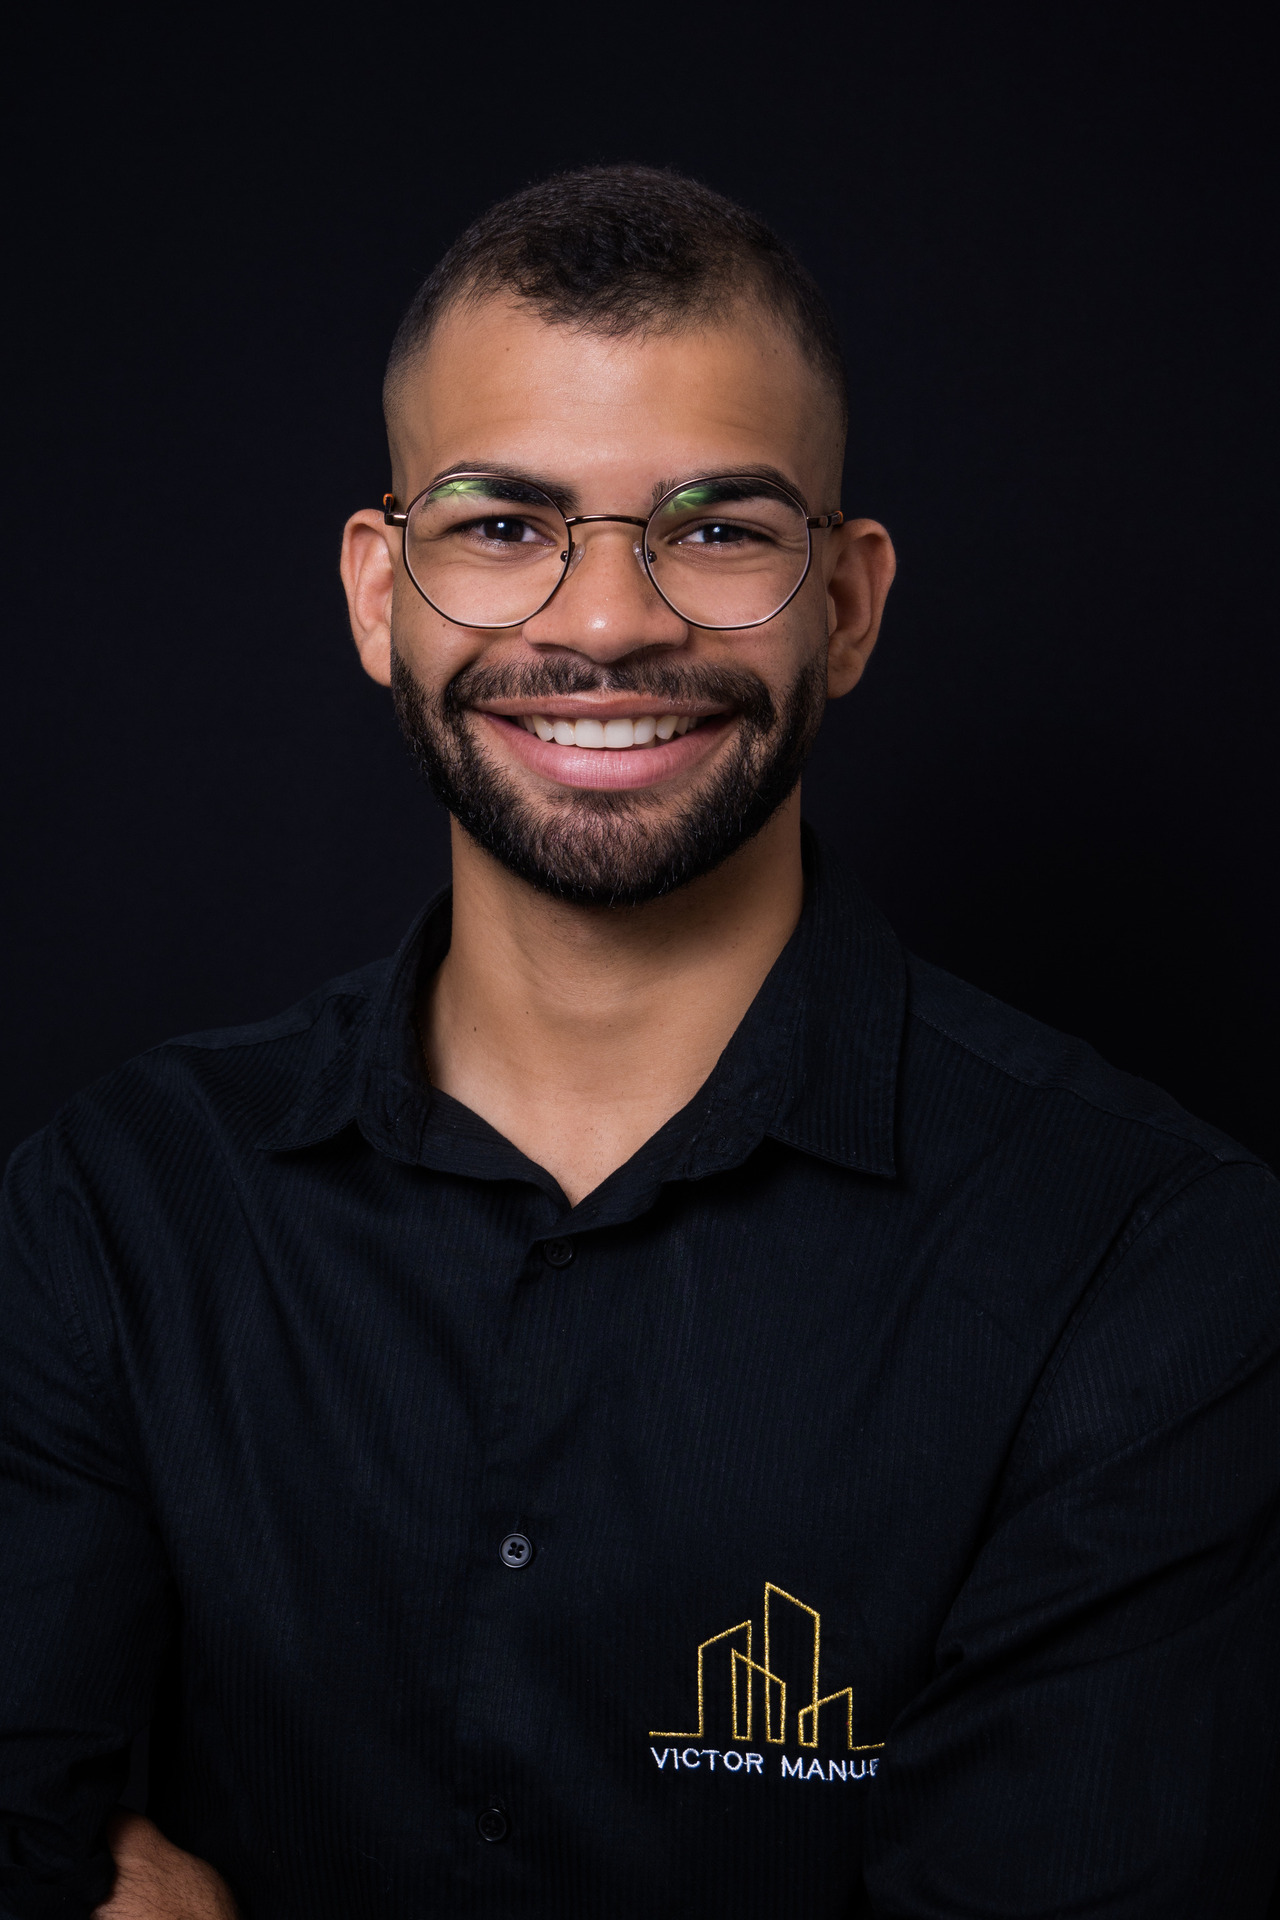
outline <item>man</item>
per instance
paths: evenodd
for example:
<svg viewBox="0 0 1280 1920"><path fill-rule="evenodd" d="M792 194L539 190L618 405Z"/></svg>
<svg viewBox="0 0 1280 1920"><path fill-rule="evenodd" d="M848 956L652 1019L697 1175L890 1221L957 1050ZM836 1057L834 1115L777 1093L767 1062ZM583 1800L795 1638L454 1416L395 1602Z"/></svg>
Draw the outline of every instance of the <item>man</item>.
<svg viewBox="0 0 1280 1920"><path fill-rule="evenodd" d="M810 279L757 221L688 180L622 167L538 185L485 215L426 282L395 341L386 388L393 494L348 523L341 562L357 647L453 821L454 890L428 907L394 960L335 982L275 1021L165 1046L86 1093L14 1159L7 1209L5 1909L15 1916L653 1915L1257 1915L1277 1856L1280 1216L1274 1180L1250 1155L1089 1052L903 954L878 914L800 828L799 775L826 701L855 687L875 642L894 563L884 528L839 513L845 392L833 325ZM151 1723L150 1818L115 1813L132 1738Z"/></svg>

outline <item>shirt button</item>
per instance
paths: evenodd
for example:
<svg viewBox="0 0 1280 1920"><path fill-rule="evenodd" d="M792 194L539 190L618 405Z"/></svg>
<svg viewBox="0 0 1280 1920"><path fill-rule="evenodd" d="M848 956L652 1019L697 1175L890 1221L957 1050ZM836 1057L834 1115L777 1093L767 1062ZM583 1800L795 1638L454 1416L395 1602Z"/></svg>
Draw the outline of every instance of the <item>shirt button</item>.
<svg viewBox="0 0 1280 1920"><path fill-rule="evenodd" d="M553 1238L542 1243L542 1257L547 1264L555 1268L564 1268L573 1261L575 1248L572 1241L562 1238Z"/></svg>
<svg viewBox="0 0 1280 1920"><path fill-rule="evenodd" d="M476 1824L480 1836L485 1842L496 1843L505 1840L509 1831L509 1824L506 1814L500 1806L494 1804L483 1809L477 1817Z"/></svg>
<svg viewBox="0 0 1280 1920"><path fill-rule="evenodd" d="M511 1533L502 1540L499 1551L501 1559L506 1566L518 1569L527 1566L533 1557L533 1546L528 1537L520 1533Z"/></svg>

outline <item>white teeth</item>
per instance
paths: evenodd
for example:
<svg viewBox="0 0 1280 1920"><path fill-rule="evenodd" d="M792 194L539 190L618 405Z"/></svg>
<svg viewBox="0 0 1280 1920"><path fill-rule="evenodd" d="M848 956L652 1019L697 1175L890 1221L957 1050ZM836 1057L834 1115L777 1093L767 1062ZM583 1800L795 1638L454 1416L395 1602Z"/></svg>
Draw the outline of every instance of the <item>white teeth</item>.
<svg viewBox="0 0 1280 1920"><path fill-rule="evenodd" d="M543 741L582 748L624 750L634 746L646 746L657 740L664 743L699 726L699 717L667 714L660 717L648 715L636 719L620 718L603 722L593 719L581 719L575 722L563 719L553 721L541 715L520 716L520 725Z"/></svg>

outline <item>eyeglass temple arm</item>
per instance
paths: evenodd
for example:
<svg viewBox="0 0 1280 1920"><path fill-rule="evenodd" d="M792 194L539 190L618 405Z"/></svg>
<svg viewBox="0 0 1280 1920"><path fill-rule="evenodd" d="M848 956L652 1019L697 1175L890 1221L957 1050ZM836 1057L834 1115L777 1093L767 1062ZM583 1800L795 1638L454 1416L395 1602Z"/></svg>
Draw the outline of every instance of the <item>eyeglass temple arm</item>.
<svg viewBox="0 0 1280 1920"><path fill-rule="evenodd" d="M394 494L390 492L383 495L383 511L385 524L402 528L407 526L408 512L396 508Z"/></svg>
<svg viewBox="0 0 1280 1920"><path fill-rule="evenodd" d="M806 525L811 529L824 529L838 527L844 523L844 516L842 511L835 511L825 515L807 518Z"/></svg>

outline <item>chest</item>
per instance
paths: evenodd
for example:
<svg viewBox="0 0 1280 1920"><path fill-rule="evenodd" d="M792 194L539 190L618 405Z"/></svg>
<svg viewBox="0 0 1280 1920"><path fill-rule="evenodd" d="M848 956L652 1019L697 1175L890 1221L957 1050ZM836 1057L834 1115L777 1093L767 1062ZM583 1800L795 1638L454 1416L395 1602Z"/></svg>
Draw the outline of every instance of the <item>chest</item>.
<svg viewBox="0 0 1280 1920"><path fill-rule="evenodd" d="M858 1720L872 1730L923 1663L972 1555L995 1480L1043 1358L985 1311L965 1247L922 1234L892 1193L817 1173L809 1189L759 1161L720 1181L668 1186L640 1216L581 1232L528 1189L406 1181L361 1196L336 1177L247 1231L174 1251L163 1297L164 1342L137 1342L138 1408L167 1549L191 1608L217 1607L249 1641L290 1626L313 1646L356 1648L371 1661L423 1645L423 1620L445 1622L435 1652L447 1647L463 1595L473 1622L487 1611L549 1668L570 1648L597 1662L625 1652L636 1733L694 1727L700 1688L704 1717L746 1716L798 1712L864 1674ZM500 1551L513 1534L530 1543L518 1565ZM277 1597L271 1621L260 1607L264 1585Z"/></svg>

